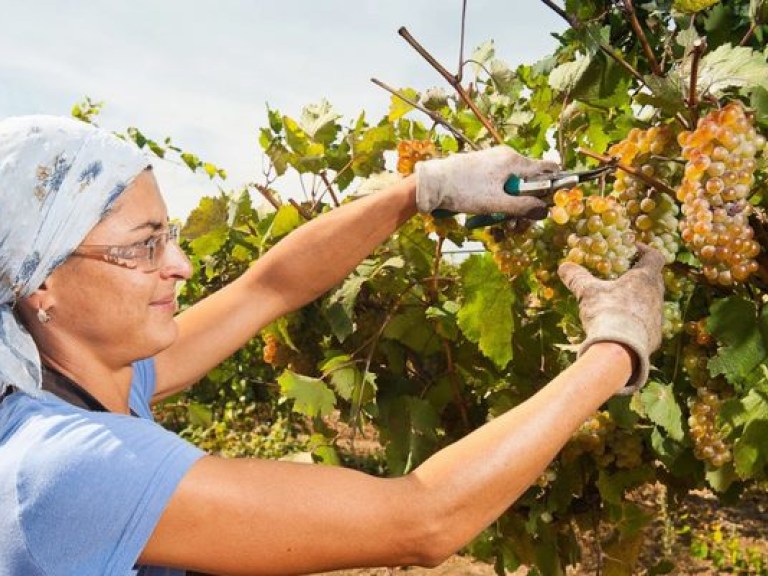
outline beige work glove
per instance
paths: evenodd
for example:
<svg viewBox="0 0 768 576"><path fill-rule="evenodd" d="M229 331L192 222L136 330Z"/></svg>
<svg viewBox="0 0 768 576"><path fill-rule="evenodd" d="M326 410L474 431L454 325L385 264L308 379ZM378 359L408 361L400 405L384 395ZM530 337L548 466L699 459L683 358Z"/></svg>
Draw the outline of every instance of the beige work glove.
<svg viewBox="0 0 768 576"><path fill-rule="evenodd" d="M553 162L530 159L519 154L507 146L499 146L485 150L455 154L444 158L423 161L416 164L417 186L416 198L418 210L423 213L429 213L436 209L472 214L505 213L518 218L539 219L546 217L548 211L547 206L542 200L531 196L512 196L505 193L503 188L506 181L511 175L529 177L548 172L559 172L559 165Z"/></svg>
<svg viewBox="0 0 768 576"><path fill-rule="evenodd" d="M626 386L619 394L631 394L645 384L650 370L650 355L660 346L663 317L663 305L664 287L662 271L665 260L660 252L644 245L638 245L641 258L635 266L616 280L609 281L596 278L583 267L574 263L564 263L559 266L558 273L567 287L578 298L581 323L586 333L586 337L579 350L579 356L595 342L610 341L620 343L630 348L636 353L638 361L632 377Z"/></svg>

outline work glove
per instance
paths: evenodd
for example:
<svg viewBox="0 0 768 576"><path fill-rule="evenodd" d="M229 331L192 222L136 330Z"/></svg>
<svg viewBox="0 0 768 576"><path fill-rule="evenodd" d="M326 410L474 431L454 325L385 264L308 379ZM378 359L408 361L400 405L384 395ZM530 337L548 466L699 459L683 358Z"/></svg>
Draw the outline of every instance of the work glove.
<svg viewBox="0 0 768 576"><path fill-rule="evenodd" d="M596 278L583 267L574 263L562 263L557 271L566 286L578 298L580 319L587 336L579 349L579 356L594 343L605 341L621 343L635 352L638 361L630 381L619 394L631 394L642 386L647 380L650 367L650 355L660 346L663 317L663 305L664 285L661 271L665 262L661 252L641 244L637 246L642 257L635 266L616 280L609 281Z"/></svg>
<svg viewBox="0 0 768 576"><path fill-rule="evenodd" d="M559 165L553 162L530 159L519 154L507 146L498 146L486 150L455 154L444 158L423 161L416 164L417 185L416 198L418 210L423 213L429 213L436 209L473 214L504 213L517 218L540 219L546 217L548 210L546 203L532 196L511 196L504 192L504 183L512 175L527 178L545 173L559 171Z"/></svg>

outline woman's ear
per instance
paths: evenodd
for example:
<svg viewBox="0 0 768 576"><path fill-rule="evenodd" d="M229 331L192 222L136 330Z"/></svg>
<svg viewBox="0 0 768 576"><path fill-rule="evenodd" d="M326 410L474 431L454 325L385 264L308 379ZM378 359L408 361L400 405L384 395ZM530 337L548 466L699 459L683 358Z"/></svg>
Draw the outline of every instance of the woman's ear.
<svg viewBox="0 0 768 576"><path fill-rule="evenodd" d="M18 309L25 324L29 326L30 321L34 318L43 325L51 320L51 311L54 306L54 300L49 281L47 279L37 290L27 297L21 300L18 305Z"/></svg>

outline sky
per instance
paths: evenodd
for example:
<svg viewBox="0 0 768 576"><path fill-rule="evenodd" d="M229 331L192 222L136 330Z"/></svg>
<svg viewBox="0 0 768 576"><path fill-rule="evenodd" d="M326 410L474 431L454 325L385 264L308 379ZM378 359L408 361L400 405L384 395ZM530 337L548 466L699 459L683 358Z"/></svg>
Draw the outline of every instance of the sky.
<svg viewBox="0 0 768 576"><path fill-rule="evenodd" d="M392 86L424 90L435 85L449 88L440 77L396 32L402 25L448 69L456 72L460 44L461 0L99 0L0 0L0 117L37 113L69 115L72 105L87 96L105 104L98 124L117 132L134 125L156 141L170 135L176 145L229 171L224 188L237 189L250 180L260 180L263 165L257 130L266 124L266 106L297 118L303 106L326 99L349 121L363 111L373 121L386 113L391 96L369 81L373 76ZM539 0L467 0L465 54L490 39L495 42L496 55L513 66L533 62L550 53L557 44L551 33L562 31L566 24ZM205 177L192 175L180 165L162 161L154 165L172 217L184 219L203 195L215 195L218 188ZM300 188L296 175L277 185L287 195Z"/></svg>

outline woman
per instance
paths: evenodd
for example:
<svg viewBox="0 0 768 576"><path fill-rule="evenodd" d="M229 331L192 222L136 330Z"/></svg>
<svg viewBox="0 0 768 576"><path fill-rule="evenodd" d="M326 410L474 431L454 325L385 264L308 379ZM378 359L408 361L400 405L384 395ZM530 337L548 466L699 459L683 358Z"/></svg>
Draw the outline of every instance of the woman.
<svg viewBox="0 0 768 576"><path fill-rule="evenodd" d="M342 468L208 456L151 422L150 403L187 388L279 316L304 305L341 281L371 250L417 212L442 208L471 213L504 211L519 217L542 218L547 207L537 199L508 197L501 188L509 174L528 176L555 168L552 164L524 158L504 147L420 163L416 175L380 192L337 209L297 229L230 285L174 318L176 285L191 275L148 162L137 149L104 131L70 119L36 116L0 122L0 381L0 574L177 574L160 566L224 574L299 574L355 566L437 564L494 521L537 477L581 423L622 386L637 387L645 383L650 355L660 342L663 258L645 247L639 264L616 282L597 281L577 265L563 265L560 276L580 300L581 317L587 336L576 362L528 401L439 452L404 478L380 479Z"/></svg>

